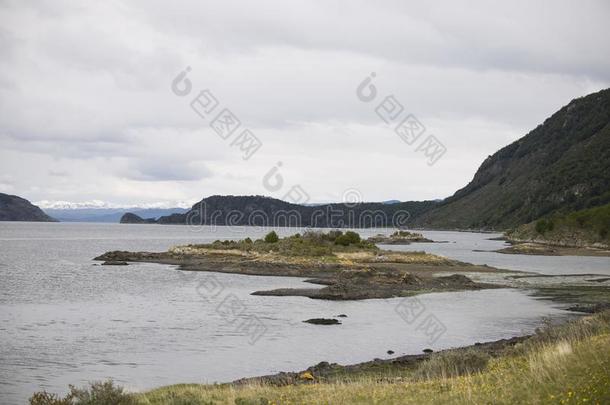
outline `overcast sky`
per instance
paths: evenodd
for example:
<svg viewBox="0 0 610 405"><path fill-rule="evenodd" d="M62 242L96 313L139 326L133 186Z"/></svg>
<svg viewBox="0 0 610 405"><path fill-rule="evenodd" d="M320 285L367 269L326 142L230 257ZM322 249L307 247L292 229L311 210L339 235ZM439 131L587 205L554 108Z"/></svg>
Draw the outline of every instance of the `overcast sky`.
<svg viewBox="0 0 610 405"><path fill-rule="evenodd" d="M610 86L610 1L577 1L428 2L384 1L99 1L0 1L0 192L20 195L33 201L50 200L81 202L95 199L117 204L193 202L213 194L261 194L281 198L295 185L300 185L313 202L340 201L346 192L368 201L436 199L448 196L468 182L485 157L527 133L572 99ZM374 110L390 94L404 106L401 118L412 113L425 127L424 134L409 146ZM227 107L242 124L226 141L210 127L211 120ZM202 118L191 109L190 102L207 88L220 104L209 116ZM247 161L234 140L246 128L263 144ZM417 145L433 134L447 150L433 165ZM190 94L178 97L172 90L172 80L189 65ZM375 99L367 103L357 97L357 86L374 71ZM274 187L264 187L263 178L280 161L281 184L272 176Z"/></svg>

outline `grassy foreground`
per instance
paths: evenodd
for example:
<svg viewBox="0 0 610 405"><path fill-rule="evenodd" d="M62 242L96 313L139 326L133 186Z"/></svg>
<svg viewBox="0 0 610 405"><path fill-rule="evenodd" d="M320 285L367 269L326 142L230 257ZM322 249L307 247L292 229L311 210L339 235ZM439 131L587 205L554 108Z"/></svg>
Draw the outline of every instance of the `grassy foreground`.
<svg viewBox="0 0 610 405"><path fill-rule="evenodd" d="M138 394L122 394L120 404L301 404L307 403L334 404L480 404L547 403L570 404L610 404L610 310L556 326L547 326L528 339L513 346L508 346L494 357L476 350L477 346L436 353L414 367L406 369L383 368L374 373L347 373L324 380L306 371L303 375L303 383L285 386L257 384L231 385L173 385ZM47 405L53 402L31 402L35 405ZM71 402L73 403L101 404L106 402Z"/></svg>

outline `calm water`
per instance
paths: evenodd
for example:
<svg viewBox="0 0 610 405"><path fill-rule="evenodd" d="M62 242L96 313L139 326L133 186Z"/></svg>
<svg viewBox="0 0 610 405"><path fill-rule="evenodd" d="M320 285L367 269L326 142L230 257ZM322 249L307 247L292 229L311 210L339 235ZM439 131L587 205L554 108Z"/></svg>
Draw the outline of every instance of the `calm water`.
<svg viewBox="0 0 610 405"><path fill-rule="evenodd" d="M543 274L599 274L610 275L610 257L558 256L543 256L500 254L492 251L509 246L506 242L489 240L502 234L489 234L442 231L418 231L428 238L435 241L446 241L450 243L437 243L415 244L403 246L386 246L386 248L405 251L422 250L474 264L485 264L499 268L512 270L537 272ZM482 250L476 252L472 250Z"/></svg>
<svg viewBox="0 0 610 405"><path fill-rule="evenodd" d="M69 383L78 385L111 377L131 390L140 390L173 383L229 381L240 377L303 369L320 361L350 363L385 357L390 348L398 354L419 353L424 347L439 349L508 337L533 331L545 316L560 319L571 315L551 303L534 299L523 292L509 289L423 295L418 297L425 310L419 319L409 324L394 311L400 299L333 302L296 297L257 297L249 294L256 290L284 287L312 286L297 278L244 276L228 274L183 272L169 266L150 264L137 264L126 267L94 267L92 258L110 249L160 251L176 244L229 238L258 237L267 231L254 228L201 228L196 232L184 226L54 223L0 223L0 398L2 403L24 403L33 391L43 389L62 393ZM608 274L608 259L574 258L559 261L555 258L474 253L473 249L494 249L502 246L503 242L487 241L489 234L439 233L425 233L436 240L449 240L457 243L416 245L396 249L424 249L466 261L522 270L533 270L550 273L584 271ZM435 316L447 330L433 344L417 322L429 315ZM320 326L300 322L313 317L331 317L338 314L348 314L341 326ZM263 335L252 344L252 335L238 329L242 321L258 319L264 327ZM236 300L240 306L240 314L226 315L227 302ZM290 230L280 229L279 234L289 234ZM376 230L360 233L375 234Z"/></svg>

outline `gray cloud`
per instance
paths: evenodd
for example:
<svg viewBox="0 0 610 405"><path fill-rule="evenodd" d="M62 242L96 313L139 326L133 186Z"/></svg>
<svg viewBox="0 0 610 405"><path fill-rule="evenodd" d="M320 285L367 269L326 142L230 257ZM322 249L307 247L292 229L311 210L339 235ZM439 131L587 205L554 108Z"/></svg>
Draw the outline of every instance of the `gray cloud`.
<svg viewBox="0 0 610 405"><path fill-rule="evenodd" d="M180 162L179 165L172 161L168 162L150 161L139 161L130 165L130 170L126 171L125 177L133 180L148 181L191 181L200 180L206 177L211 177L211 172L203 165L198 165L191 162Z"/></svg>
<svg viewBox="0 0 610 405"><path fill-rule="evenodd" d="M605 1L479 2L422 3L389 0L380 2L350 1L240 1L212 2L184 1L173 4L157 1L78 3L59 1L2 1L0 10L0 171L13 177L0 186L35 200L52 199L70 200L109 199L118 202L158 201L160 195L173 200L197 199L208 193L264 194L260 179L277 161L285 162L282 169L288 185L301 184L318 201L340 198L343 189L356 187L368 200L442 198L466 183L485 156L529 131L571 99L610 86L610 29L607 23L610 7ZM415 114L448 148L447 156L433 168L379 121L372 105L358 101L354 89L368 73L375 72L380 96L395 95L408 112ZM262 149L249 161L244 161L238 151L215 134L188 106L192 95L180 99L169 90L172 79L188 64L193 69L189 75L195 91L207 88L265 143Z"/></svg>

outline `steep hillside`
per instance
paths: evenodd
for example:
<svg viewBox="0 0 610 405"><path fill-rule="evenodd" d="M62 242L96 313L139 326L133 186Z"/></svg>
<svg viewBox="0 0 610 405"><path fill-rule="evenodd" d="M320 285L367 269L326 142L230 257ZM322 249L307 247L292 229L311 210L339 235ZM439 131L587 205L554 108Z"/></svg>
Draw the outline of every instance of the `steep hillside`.
<svg viewBox="0 0 610 405"><path fill-rule="evenodd" d="M27 200L17 196L0 193L0 221L26 221L49 222L54 222L55 220L47 215L38 207L32 204Z"/></svg>
<svg viewBox="0 0 610 405"><path fill-rule="evenodd" d="M415 225L424 227L445 228L504 229L529 222L555 212L565 213L600 205L610 202L610 88L602 91L574 100L554 114L542 124L522 138L498 151L484 161L469 184L444 201L436 208L415 219Z"/></svg>

